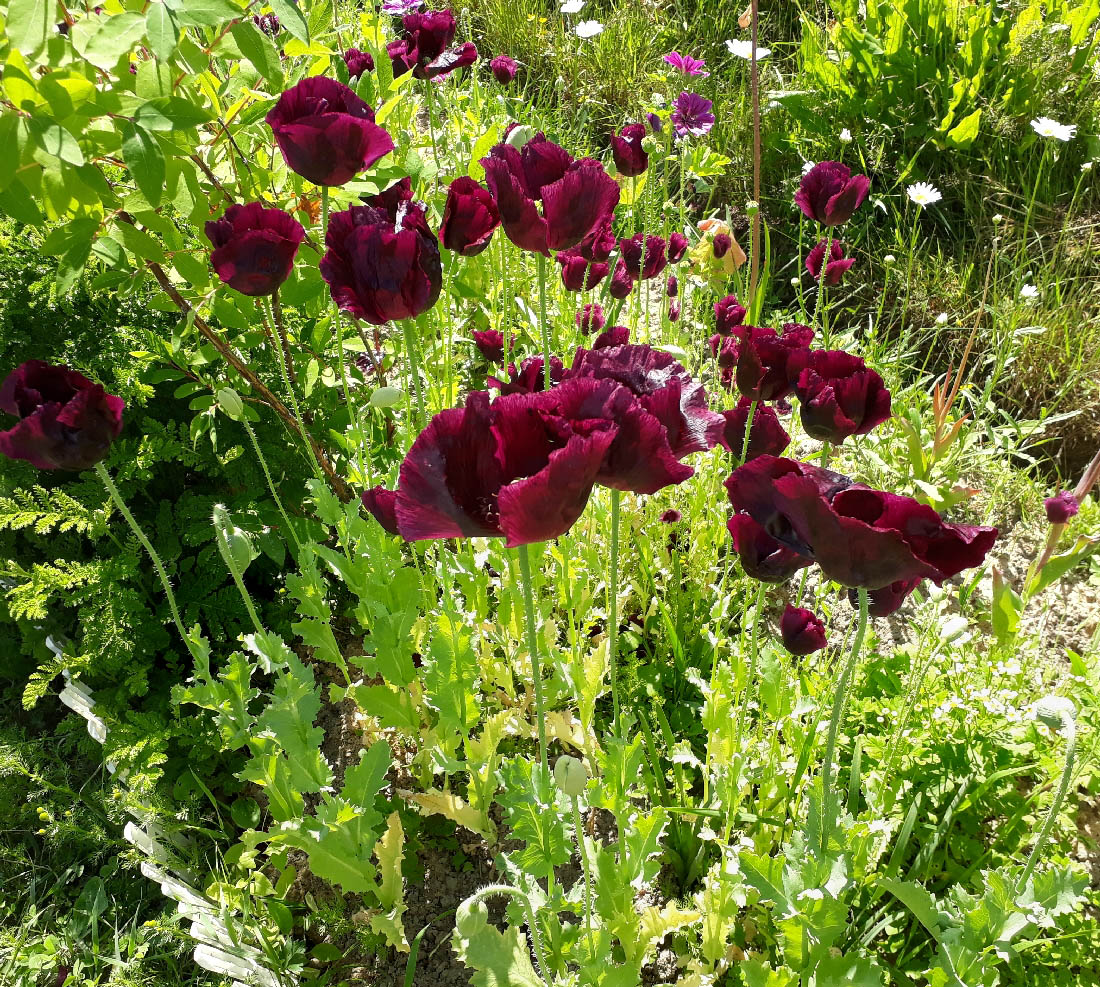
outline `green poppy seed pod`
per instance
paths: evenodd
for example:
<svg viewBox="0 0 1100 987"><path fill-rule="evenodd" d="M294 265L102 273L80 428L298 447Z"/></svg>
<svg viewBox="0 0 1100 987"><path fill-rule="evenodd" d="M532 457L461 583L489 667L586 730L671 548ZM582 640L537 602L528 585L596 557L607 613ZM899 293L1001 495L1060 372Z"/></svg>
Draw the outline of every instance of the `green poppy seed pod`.
<svg viewBox="0 0 1100 987"><path fill-rule="evenodd" d="M228 551L230 558L225 559L228 566L231 562L238 575L243 574L257 554L253 547L250 536L244 531L233 525L224 504L213 507L212 519L219 536L219 546L224 554Z"/></svg>
<svg viewBox="0 0 1100 987"><path fill-rule="evenodd" d="M570 798L577 798L584 793L588 778L587 770L581 761L568 755L562 755L556 762L553 769L555 782L560 790Z"/></svg>
<svg viewBox="0 0 1100 987"><path fill-rule="evenodd" d="M505 139L505 143L517 149L521 148L535 136L536 132L533 127L526 125L520 125L514 127Z"/></svg>
<svg viewBox="0 0 1100 987"><path fill-rule="evenodd" d="M460 936L469 939L476 935L486 928L488 921L488 910L483 901L475 897L471 897L460 904L456 911L455 927Z"/></svg>
<svg viewBox="0 0 1100 987"><path fill-rule="evenodd" d="M403 389L393 386L383 386L375 389L370 396L370 402L375 408L383 409L395 406L402 401L404 394Z"/></svg>
<svg viewBox="0 0 1100 987"><path fill-rule="evenodd" d="M1076 721L1076 708L1073 702L1068 698L1059 696L1048 696L1037 701L1034 707L1035 718L1051 729L1060 730Z"/></svg>

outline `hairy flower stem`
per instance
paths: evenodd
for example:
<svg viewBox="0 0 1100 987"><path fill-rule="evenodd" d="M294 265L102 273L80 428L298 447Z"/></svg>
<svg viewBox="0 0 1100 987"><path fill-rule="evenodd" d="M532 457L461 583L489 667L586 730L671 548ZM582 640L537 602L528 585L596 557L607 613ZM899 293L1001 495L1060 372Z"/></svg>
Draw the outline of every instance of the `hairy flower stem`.
<svg viewBox="0 0 1100 987"><path fill-rule="evenodd" d="M418 355L414 329L414 322L410 319L403 319L401 323L409 367L409 372L412 379L413 389L416 397L419 427L423 428L427 421L425 403L420 375Z"/></svg>
<svg viewBox="0 0 1100 987"><path fill-rule="evenodd" d="M608 614L608 655L610 686L612 699L614 730L615 736L621 737L621 725L617 678L618 614L619 548L619 530L621 490L611 489L611 535Z"/></svg>
<svg viewBox="0 0 1100 987"><path fill-rule="evenodd" d="M829 258L831 243L831 236L825 227L826 236L824 237L825 247L818 279L818 289L815 304L812 326L816 329L820 327L822 332L824 348L829 348L830 336L827 324L827 314L825 297L827 262ZM819 225L818 232L818 241L822 240L821 234L822 230Z"/></svg>
<svg viewBox="0 0 1100 987"><path fill-rule="evenodd" d="M218 549L232 577L245 606L256 632L261 633L263 628L249 593L243 581L243 571L234 555L229 539L230 520L226 508L219 504L214 507L212 517Z"/></svg>
<svg viewBox="0 0 1100 987"><path fill-rule="evenodd" d="M822 772L822 785L821 850L826 851L835 819L835 801L832 789L836 739L853 672L861 653L868 620L868 591L862 587L858 588L859 614L855 637L838 680L827 734L825 756Z"/></svg>
<svg viewBox="0 0 1100 987"><path fill-rule="evenodd" d="M750 441L751 432L756 411L759 403L757 399L753 399L750 404L740 455L739 465L744 465L747 459Z"/></svg>
<svg viewBox="0 0 1100 987"><path fill-rule="evenodd" d="M762 159L761 144L761 128L758 48L758 0L751 0L750 10L751 22L751 57L750 61L753 128L753 197L757 207L752 219L751 231L752 233L750 271L750 287L749 294L754 314L760 310L757 303L760 261L760 235L761 163Z"/></svg>
<svg viewBox="0 0 1100 987"><path fill-rule="evenodd" d="M539 753L542 770L549 775L544 704L541 677L541 668L538 652L533 594L532 579L527 545L520 545L517 549L520 567L524 599L527 642L530 657L535 697Z"/></svg>
<svg viewBox="0 0 1100 987"><path fill-rule="evenodd" d="M270 492L284 522L288 534L295 547L296 551L300 549L300 544L275 485L266 460L263 454L254 431L248 421L242 417L240 421L248 434L264 474Z"/></svg>
<svg viewBox="0 0 1100 987"><path fill-rule="evenodd" d="M1068 703L1065 709L1059 709L1060 729L1067 739L1062 773L1057 790L1024 869L1016 885L1016 895L1022 894L1035 868L1068 791L1074 768L1077 734L1075 716Z"/></svg>
<svg viewBox="0 0 1100 987"><path fill-rule="evenodd" d="M426 102L428 111L430 135L432 144L433 158L436 170L435 182L437 186L439 181L440 167L436 135L435 116L435 109L433 88L433 84L431 80L425 80Z"/></svg>
<svg viewBox="0 0 1100 987"><path fill-rule="evenodd" d="M543 367L545 386L548 391L551 387L551 370L549 329L547 321L546 288L547 275L546 270L546 257L540 253L537 258L538 284L540 316L540 326L543 349L544 365Z"/></svg>
<svg viewBox="0 0 1100 987"><path fill-rule="evenodd" d="M584 844L584 833L583 822L578 798L574 796L571 800L575 835L579 855L582 865L584 881L585 905L585 923L590 957L595 959L596 955L593 939L592 922L591 887L590 864Z"/></svg>
<svg viewBox="0 0 1100 987"><path fill-rule="evenodd" d="M97 462L94 468L103 483L115 505L126 520L135 535L150 557L165 592L173 619L182 640L193 657L200 661L201 656L185 630L181 620L175 597L161 559L126 505L113 481L102 462Z"/></svg>
<svg viewBox="0 0 1100 987"><path fill-rule="evenodd" d="M508 371L510 354L509 325L510 313L509 278L507 250L504 237L498 234L497 238L499 243L500 251L500 270L502 282L502 288L501 309L499 327L503 337L503 368L505 379Z"/></svg>

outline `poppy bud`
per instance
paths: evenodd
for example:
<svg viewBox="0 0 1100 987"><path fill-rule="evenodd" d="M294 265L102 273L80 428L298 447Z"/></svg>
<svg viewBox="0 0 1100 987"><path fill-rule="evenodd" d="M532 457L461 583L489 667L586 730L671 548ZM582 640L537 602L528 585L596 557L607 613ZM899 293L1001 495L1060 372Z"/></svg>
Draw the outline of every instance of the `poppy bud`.
<svg viewBox="0 0 1100 987"><path fill-rule="evenodd" d="M809 610L788 605L783 613L780 624L781 639L786 650L795 656L804 656L823 649L827 643L824 625L820 619Z"/></svg>
<svg viewBox="0 0 1100 987"><path fill-rule="evenodd" d="M465 175L454 180L449 186L439 234L443 247L467 257L475 256L487 248L500 221L499 213L492 195L476 181Z"/></svg>
<svg viewBox="0 0 1100 987"><path fill-rule="evenodd" d="M643 235L639 233L630 238L624 238L619 241L620 254L632 279L648 280L657 276L663 271L667 263L666 247L665 240L658 236L644 236L644 258L643 255Z"/></svg>
<svg viewBox="0 0 1100 987"><path fill-rule="evenodd" d="M656 113L648 112L646 118L653 133L656 134L662 132L663 126L661 119Z"/></svg>
<svg viewBox="0 0 1100 987"><path fill-rule="evenodd" d="M272 295L290 275L298 248L305 235L304 227L291 216L279 208L265 208L260 202L231 205L220 220L206 222L205 234L215 248L211 255L211 262L219 279L244 294L252 296Z"/></svg>
<svg viewBox="0 0 1100 987"><path fill-rule="evenodd" d="M625 261L620 257L616 265L608 290L612 297L621 300L630 296L634 285L634 279L630 277Z"/></svg>
<svg viewBox="0 0 1100 987"><path fill-rule="evenodd" d="M557 760L553 769L554 779L558 788L569 798L576 798L583 795L588 781L588 773L582 761L568 755L562 755Z"/></svg>
<svg viewBox="0 0 1100 987"><path fill-rule="evenodd" d="M618 134L611 137L612 154L616 167L621 174L627 177L634 177L645 172L648 167L648 156L642 145L645 135L645 124L633 123L624 126Z"/></svg>
<svg viewBox="0 0 1100 987"><path fill-rule="evenodd" d="M0 386L0 410L19 419L13 427L0 433L0 452L12 459L24 460L43 470L62 469L76 471L89 469L104 458L121 431L124 403L121 398L106 393L102 386L63 365L57 366L31 359L12 371Z"/></svg>
<svg viewBox="0 0 1100 987"><path fill-rule="evenodd" d="M676 322L680 319L681 311L681 307L678 301L672 301L669 306L669 322Z"/></svg>
<svg viewBox="0 0 1100 987"><path fill-rule="evenodd" d="M669 275L666 285L666 292L668 297L673 298L677 297L678 293L678 282L675 275Z"/></svg>

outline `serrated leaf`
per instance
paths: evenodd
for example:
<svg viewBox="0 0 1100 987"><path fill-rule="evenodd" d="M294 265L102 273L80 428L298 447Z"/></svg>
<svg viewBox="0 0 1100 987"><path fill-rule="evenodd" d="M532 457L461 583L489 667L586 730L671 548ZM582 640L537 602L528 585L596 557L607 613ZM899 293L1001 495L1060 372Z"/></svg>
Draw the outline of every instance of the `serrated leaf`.
<svg viewBox="0 0 1100 987"><path fill-rule="evenodd" d="M483 818L475 809L464 802L461 797L451 792L445 792L435 789L429 789L423 792L399 792L404 799L416 805L424 815L440 814L463 827L486 838L493 843L496 839L496 830L492 822Z"/></svg>
<svg viewBox="0 0 1100 987"><path fill-rule="evenodd" d="M386 831L375 846L375 856L378 864L379 882L377 897L383 909L393 909L402 896L403 888L401 865L404 855L404 834L399 813L395 811L388 817Z"/></svg>
<svg viewBox="0 0 1100 987"><path fill-rule="evenodd" d="M511 925L503 934L491 925L486 925L472 937L464 938L455 933L456 954L465 964L476 971L469 980L474 987L546 987L532 966L528 944L520 928Z"/></svg>

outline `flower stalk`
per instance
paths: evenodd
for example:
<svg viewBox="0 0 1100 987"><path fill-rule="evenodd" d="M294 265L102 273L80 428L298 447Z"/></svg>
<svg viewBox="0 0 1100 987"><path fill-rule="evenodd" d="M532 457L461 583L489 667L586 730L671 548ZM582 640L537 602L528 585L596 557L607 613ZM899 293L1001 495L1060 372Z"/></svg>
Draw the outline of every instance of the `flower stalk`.
<svg viewBox="0 0 1100 987"><path fill-rule="evenodd" d="M536 707L537 729L540 761L543 771L549 774L544 703L541 678L541 667L538 652L531 570L527 545L523 544L517 548L524 599L527 643L531 664Z"/></svg>

